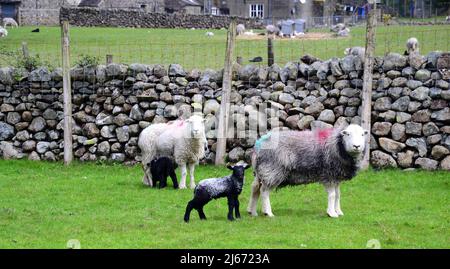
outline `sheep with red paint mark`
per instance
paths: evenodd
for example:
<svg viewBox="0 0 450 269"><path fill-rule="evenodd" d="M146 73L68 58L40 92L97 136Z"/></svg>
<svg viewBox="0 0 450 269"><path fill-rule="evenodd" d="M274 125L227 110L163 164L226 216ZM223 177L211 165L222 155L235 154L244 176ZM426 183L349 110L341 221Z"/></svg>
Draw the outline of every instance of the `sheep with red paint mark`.
<svg viewBox="0 0 450 269"><path fill-rule="evenodd" d="M247 210L252 216L257 216L256 208L260 195L262 202L262 212L268 216L273 217L269 197L270 191L276 188L291 185L318 183L323 184L328 194L328 203L327 214L331 217L336 218L343 214L340 205L340 191L339 187L341 182L352 179L357 173L368 137L368 132L358 125L351 124L344 129L328 129L309 131L284 131L272 132L260 138L255 144L252 160L255 178L252 184L251 195Z"/></svg>

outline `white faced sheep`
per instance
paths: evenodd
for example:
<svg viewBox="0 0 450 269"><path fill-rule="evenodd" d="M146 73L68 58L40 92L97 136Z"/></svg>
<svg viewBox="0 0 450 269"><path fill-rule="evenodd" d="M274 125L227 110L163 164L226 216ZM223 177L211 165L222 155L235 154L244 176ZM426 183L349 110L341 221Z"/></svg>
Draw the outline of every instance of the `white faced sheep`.
<svg viewBox="0 0 450 269"><path fill-rule="evenodd" d="M195 185L194 172L195 166L205 155L205 149L207 141L205 132L204 119L198 115L194 115L186 120L178 120L167 123L153 124L144 129L139 136L138 145L141 151L144 171L143 183L149 186L153 186L151 175L148 165L153 159L161 157L172 157L181 170L181 179L179 187L182 189L186 187L187 166L189 167L190 177L190 187L194 189Z"/></svg>
<svg viewBox="0 0 450 269"><path fill-rule="evenodd" d="M242 163L238 163L233 166L228 165L227 168L233 171L232 175L220 178L211 178L200 181L194 192L194 197L187 205L184 217L184 222L189 222L191 210L195 209L198 211L200 219L204 220L206 217L203 211L203 208L209 201L223 197L227 197L228 201L228 220L232 221L234 220L233 211L235 212L235 217L240 219L239 204L238 197L242 191L243 187L245 170L249 168L249 165Z"/></svg>
<svg viewBox="0 0 450 269"><path fill-rule="evenodd" d="M238 35L242 35L245 31L246 29L244 24L238 24L236 27L236 34Z"/></svg>
<svg viewBox="0 0 450 269"><path fill-rule="evenodd" d="M14 28L14 27L18 27L18 23L12 18L4 18L3 21L3 25L6 29L6 26L10 26Z"/></svg>
<svg viewBox="0 0 450 269"><path fill-rule="evenodd" d="M408 39L406 43L406 47L407 49L404 54L407 55L409 55L415 53L419 53L419 43L417 39L418 38L412 37Z"/></svg>
<svg viewBox="0 0 450 269"><path fill-rule="evenodd" d="M0 26L0 38L5 37L8 35L8 31L4 28Z"/></svg>
<svg viewBox="0 0 450 269"><path fill-rule="evenodd" d="M368 132L364 130L358 125L353 124L344 129L327 129L311 131L286 131L272 132L260 138L255 144L255 151L252 157L255 178L252 184L251 195L247 210L252 216L257 216L256 207L260 195L262 202L262 212L268 216L273 217L269 197L270 191L278 187L289 185L307 184L317 182L323 184L328 194L328 205L327 212L329 216L335 218L343 214L340 207L340 193L339 184L343 181L353 179L359 167L359 161L364 151Z"/></svg>
<svg viewBox="0 0 450 269"><path fill-rule="evenodd" d="M213 37L214 35L214 33L212 32L207 32L204 34L208 37Z"/></svg>

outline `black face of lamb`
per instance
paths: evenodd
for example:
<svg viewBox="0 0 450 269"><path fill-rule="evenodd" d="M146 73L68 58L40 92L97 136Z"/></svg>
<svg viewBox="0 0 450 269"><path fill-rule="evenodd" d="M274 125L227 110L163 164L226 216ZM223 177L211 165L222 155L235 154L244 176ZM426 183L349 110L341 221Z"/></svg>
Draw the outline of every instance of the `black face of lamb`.
<svg viewBox="0 0 450 269"><path fill-rule="evenodd" d="M167 177L170 176L173 182L173 185L176 190L178 188L178 184L177 177L175 172L176 166L171 158L163 157L158 159L157 159L150 162L150 168L152 176L153 184L154 187L156 187L156 183L159 182L159 188L165 188L167 185Z"/></svg>

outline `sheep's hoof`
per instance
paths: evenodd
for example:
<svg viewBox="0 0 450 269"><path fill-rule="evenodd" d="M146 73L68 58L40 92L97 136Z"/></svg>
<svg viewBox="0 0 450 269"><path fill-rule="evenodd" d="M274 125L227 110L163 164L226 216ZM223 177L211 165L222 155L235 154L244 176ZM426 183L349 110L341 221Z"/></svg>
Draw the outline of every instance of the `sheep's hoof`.
<svg viewBox="0 0 450 269"><path fill-rule="evenodd" d="M191 189L195 189L196 185L197 184L191 184L190 187Z"/></svg>
<svg viewBox="0 0 450 269"><path fill-rule="evenodd" d="M256 212L247 211L247 213L253 217L257 217L258 215L258 213Z"/></svg>
<svg viewBox="0 0 450 269"><path fill-rule="evenodd" d="M272 213L264 213L265 217L266 216L271 218L276 216Z"/></svg>
<svg viewBox="0 0 450 269"><path fill-rule="evenodd" d="M186 189L186 186L185 185L181 185L180 184L179 189Z"/></svg>
<svg viewBox="0 0 450 269"><path fill-rule="evenodd" d="M339 216L343 216L345 214L340 210L336 210L337 215Z"/></svg>
<svg viewBox="0 0 450 269"><path fill-rule="evenodd" d="M337 218L340 216L334 211L327 211L328 216L332 218Z"/></svg>

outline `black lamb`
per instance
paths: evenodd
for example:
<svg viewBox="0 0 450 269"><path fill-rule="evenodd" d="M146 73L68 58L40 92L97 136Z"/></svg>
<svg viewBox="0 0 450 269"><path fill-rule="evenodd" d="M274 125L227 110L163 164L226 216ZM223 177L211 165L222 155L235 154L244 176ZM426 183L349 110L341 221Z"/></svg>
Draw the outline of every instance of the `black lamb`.
<svg viewBox="0 0 450 269"><path fill-rule="evenodd" d="M150 162L150 168L152 176L153 181L153 185L155 188L158 181L159 183L159 188L165 188L167 185L167 177L170 176L173 182L173 186L176 190L178 188L178 184L177 177L175 173L175 169L177 168L177 164L171 159L167 157L161 157Z"/></svg>
<svg viewBox="0 0 450 269"><path fill-rule="evenodd" d="M228 201L228 220L233 221L234 219L233 214L233 210L235 210L235 217L240 219L239 204L238 197L242 191L244 179L245 170L249 168L250 166L244 163L240 163L232 166L228 165L227 168L233 171L232 175L220 178L211 178L200 181L194 191L194 198L188 202L184 218L184 222L189 222L190 214L193 208L198 211L200 219L204 220L206 217L204 213L203 208L209 201L223 197L227 197Z"/></svg>

